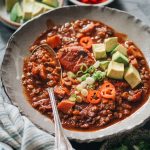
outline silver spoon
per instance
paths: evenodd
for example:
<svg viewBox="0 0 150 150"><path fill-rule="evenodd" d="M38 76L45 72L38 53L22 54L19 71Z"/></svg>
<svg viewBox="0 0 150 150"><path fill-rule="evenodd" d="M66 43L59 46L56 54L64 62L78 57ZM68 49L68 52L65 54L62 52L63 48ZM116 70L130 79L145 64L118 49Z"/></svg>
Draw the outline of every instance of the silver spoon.
<svg viewBox="0 0 150 150"><path fill-rule="evenodd" d="M48 93L51 101L52 109L54 118L55 128L55 150L74 150L69 141L65 135L63 130L59 116L56 104L55 95L54 97L53 87L49 88L47 88ZM55 52L50 46L46 44L42 44L42 45L36 47L32 52L33 53L40 48L43 48L49 51L49 52L52 56L53 57L57 59L55 60L57 64L57 68L58 67L62 68L61 67L59 60L56 57L56 53ZM62 75L62 71L61 69L60 82L61 82Z"/></svg>
<svg viewBox="0 0 150 150"><path fill-rule="evenodd" d="M53 111L55 126L55 150L73 150L73 148L70 143L66 136L65 135L63 131L63 130L60 120L58 113L57 106L56 108L56 103L54 95L53 88L48 88L47 90L49 94L51 101L51 103Z"/></svg>

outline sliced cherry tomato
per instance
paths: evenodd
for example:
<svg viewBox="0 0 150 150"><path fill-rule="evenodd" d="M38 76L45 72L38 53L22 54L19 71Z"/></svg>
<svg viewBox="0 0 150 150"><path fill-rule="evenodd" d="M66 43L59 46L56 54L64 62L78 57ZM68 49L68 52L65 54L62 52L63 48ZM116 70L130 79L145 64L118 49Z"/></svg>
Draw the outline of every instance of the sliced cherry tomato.
<svg viewBox="0 0 150 150"><path fill-rule="evenodd" d="M90 1L88 0L80 0L84 3L88 3Z"/></svg>
<svg viewBox="0 0 150 150"><path fill-rule="evenodd" d="M95 104L99 103L101 101L101 97L99 91L94 90L90 90L88 93L87 99L90 103Z"/></svg>
<svg viewBox="0 0 150 150"><path fill-rule="evenodd" d="M95 4L96 3L98 3L98 1L96 0L91 0L91 2Z"/></svg>
<svg viewBox="0 0 150 150"><path fill-rule="evenodd" d="M104 2L108 1L106 0L100 0L101 3Z"/></svg>
<svg viewBox="0 0 150 150"><path fill-rule="evenodd" d="M84 37L83 36L80 40L80 45L87 49L90 49L92 47L92 43L93 43L91 38L88 36Z"/></svg>

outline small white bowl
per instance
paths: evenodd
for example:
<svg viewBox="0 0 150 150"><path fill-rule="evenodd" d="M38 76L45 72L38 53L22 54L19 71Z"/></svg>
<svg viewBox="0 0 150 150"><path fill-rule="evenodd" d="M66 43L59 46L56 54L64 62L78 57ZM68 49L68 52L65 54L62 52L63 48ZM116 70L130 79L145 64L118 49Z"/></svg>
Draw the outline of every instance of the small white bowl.
<svg viewBox="0 0 150 150"><path fill-rule="evenodd" d="M16 29L20 27L23 23L18 23L10 20L10 13L9 13L6 11L5 2L4 0L0 0L0 22L1 22L12 29L16 30ZM64 0L58 0L59 6L60 7L62 7L64 3Z"/></svg>
<svg viewBox="0 0 150 150"><path fill-rule="evenodd" d="M115 0L108 0L105 2L98 3L96 4L88 4L81 2L77 0L68 0L71 2L77 5L86 6L104 6L109 4L113 2Z"/></svg>

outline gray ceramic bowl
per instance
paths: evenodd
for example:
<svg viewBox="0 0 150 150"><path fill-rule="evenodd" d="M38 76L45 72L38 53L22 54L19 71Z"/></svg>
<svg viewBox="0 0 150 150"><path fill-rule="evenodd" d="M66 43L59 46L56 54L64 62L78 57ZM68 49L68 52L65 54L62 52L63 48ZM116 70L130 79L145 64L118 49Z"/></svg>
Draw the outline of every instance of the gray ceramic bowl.
<svg viewBox="0 0 150 150"><path fill-rule="evenodd" d="M47 21L50 21L56 24L62 24L69 21L79 19L86 18L101 21L117 30L117 31L122 32L128 35L130 40L131 38L143 52L148 62L150 62L150 27L146 26L138 19L124 12L114 9L103 7L81 6L74 6L70 7L66 7L55 10L44 14L29 21L22 26L13 34L8 43L6 49L6 53L2 65L2 80L8 95L12 101L14 105L18 106L25 116L26 115L34 123L47 132L54 133L54 127L52 121L35 110L31 106L27 101L25 95L24 97L21 81L22 70L23 64L23 57L28 55L28 48L33 42L40 33L47 29ZM91 132L81 132L75 131L65 130L66 135L71 139L81 142L99 141L114 135L123 133L131 130L139 126L145 122L149 118L150 114L150 97L149 100L139 109L133 114L129 117L121 121L106 128L99 130Z"/></svg>

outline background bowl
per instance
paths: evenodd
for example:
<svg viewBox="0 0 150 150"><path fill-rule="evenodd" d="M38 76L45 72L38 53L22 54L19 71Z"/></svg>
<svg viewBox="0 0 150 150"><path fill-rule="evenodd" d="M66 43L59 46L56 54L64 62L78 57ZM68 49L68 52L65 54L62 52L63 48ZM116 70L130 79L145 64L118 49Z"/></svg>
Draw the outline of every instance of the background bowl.
<svg viewBox="0 0 150 150"><path fill-rule="evenodd" d="M77 5L86 6L104 6L109 4L113 2L115 0L107 0L106 2L102 2L97 4L88 4L81 2L78 0L68 0L71 2Z"/></svg>
<svg viewBox="0 0 150 150"><path fill-rule="evenodd" d="M31 106L27 101L23 91L21 80L23 61L24 56L29 55L28 48L34 41L43 31L47 29L47 21L57 25L62 24L69 21L85 18L94 20L101 21L110 26L119 32L122 32L128 35L129 39L132 39L136 44L142 51L145 56L147 61L150 62L150 41L149 43L150 35L150 28L144 25L141 21L130 15L124 12L114 9L104 7L84 6L74 6L70 7L66 7L54 10L46 13L29 21L22 26L13 34L8 43L6 49L6 53L2 65L2 81L4 85L6 91L8 95L14 104L14 105L18 106L21 111L34 123L47 132L54 133L54 127L52 121L31 107ZM89 132L73 131L69 130L65 130L66 135L71 139L81 142L100 141L111 136L129 131L137 127L143 123L149 118L150 114L149 107L150 109L150 97L147 102L139 109L129 117L106 128L100 130Z"/></svg>
<svg viewBox="0 0 150 150"><path fill-rule="evenodd" d="M7 11L5 5L5 0L0 0L0 21L2 22L7 26L13 29L16 29L22 25L22 23L20 23L14 22L10 20L10 15ZM63 0L58 0L59 4L59 7L62 7L63 5Z"/></svg>

